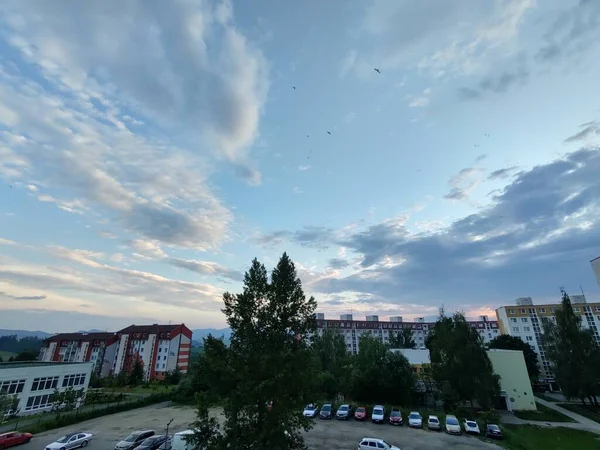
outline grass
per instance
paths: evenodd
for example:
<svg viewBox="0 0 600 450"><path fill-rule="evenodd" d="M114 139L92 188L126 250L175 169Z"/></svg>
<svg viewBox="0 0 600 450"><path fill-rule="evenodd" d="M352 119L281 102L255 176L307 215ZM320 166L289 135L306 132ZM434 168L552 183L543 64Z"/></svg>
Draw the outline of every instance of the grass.
<svg viewBox="0 0 600 450"><path fill-rule="evenodd" d="M574 420L567 416L561 413L551 409L539 403L536 403L537 411L514 411L514 415L520 419L525 420L539 421L550 422L575 422Z"/></svg>
<svg viewBox="0 0 600 450"><path fill-rule="evenodd" d="M0 356L6 363L10 357L14 357L18 355L17 353L5 351L0 351Z"/></svg>
<svg viewBox="0 0 600 450"><path fill-rule="evenodd" d="M131 394L142 395L148 395L154 393L163 393L172 391L178 386L170 385L157 385L155 386L142 387L144 386L131 387L105 388L104 388L106 392L115 393Z"/></svg>
<svg viewBox="0 0 600 450"><path fill-rule="evenodd" d="M496 443L510 450L537 450L541 449L548 450L597 450L600 446L600 436L589 432L585 431L562 427L547 428L530 425L506 425L502 427L505 436L505 440Z"/></svg>
<svg viewBox="0 0 600 450"><path fill-rule="evenodd" d="M600 423L600 410L594 409L591 405L587 405L571 403L561 403L557 406L561 406L561 407L585 417L598 423Z"/></svg>
<svg viewBox="0 0 600 450"><path fill-rule="evenodd" d="M534 396L539 398L543 400L555 403L557 403L561 401L556 398L542 393L534 393Z"/></svg>

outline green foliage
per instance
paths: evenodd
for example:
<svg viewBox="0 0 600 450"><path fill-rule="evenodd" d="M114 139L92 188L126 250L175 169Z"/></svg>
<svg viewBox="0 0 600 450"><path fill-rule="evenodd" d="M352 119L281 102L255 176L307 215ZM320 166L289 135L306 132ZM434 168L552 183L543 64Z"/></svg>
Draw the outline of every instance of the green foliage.
<svg viewBox="0 0 600 450"><path fill-rule="evenodd" d="M415 385L415 377L411 366L406 358L400 353L390 352L388 346L378 338L366 335L359 340L359 352L354 361L352 375L351 393L353 398L361 402L389 402L395 405L410 405L412 397L412 391Z"/></svg>
<svg viewBox="0 0 600 450"><path fill-rule="evenodd" d="M567 416L559 412L545 406L539 403L536 403L537 410L533 411L530 410L514 411L514 415L519 418L524 420L528 420L550 422L575 422L574 420Z"/></svg>
<svg viewBox="0 0 600 450"><path fill-rule="evenodd" d="M478 412L478 420L483 424L499 424L500 422L500 414L495 410L489 409L491 410L486 410Z"/></svg>
<svg viewBox="0 0 600 450"><path fill-rule="evenodd" d="M543 338L543 343L548 360L552 362L555 378L567 398L577 398L582 399L589 398L597 406L596 396L600 395L600 348L595 341L592 332L581 327L581 317L574 313L568 294L563 289L561 306L555 312L556 324L546 319L542 321L544 333Z"/></svg>
<svg viewBox="0 0 600 450"><path fill-rule="evenodd" d="M0 421L2 421L7 414L11 411L15 413L18 407L19 400L17 395L12 395L8 394L4 391L0 391Z"/></svg>
<svg viewBox="0 0 600 450"><path fill-rule="evenodd" d="M8 336L0 336L0 351L14 353L18 354L27 351L33 352L37 356L42 345L43 340L36 337L24 337L20 339L15 335Z"/></svg>
<svg viewBox="0 0 600 450"><path fill-rule="evenodd" d="M74 409L77 404L78 400L82 400L84 396L84 389L75 390L73 387L68 387L66 390L62 391L55 389L53 393L51 394L49 399L52 404L52 412L61 412L70 411Z"/></svg>
<svg viewBox="0 0 600 450"><path fill-rule="evenodd" d="M598 436L593 433L580 430L562 427L541 427L530 425L506 425L502 427L506 439L501 444L506 448L512 450L590 450L594 450L598 448Z"/></svg>
<svg viewBox="0 0 600 450"><path fill-rule="evenodd" d="M183 375L180 368L176 365L175 369L167 372L165 376L164 382L169 385L178 385L182 379Z"/></svg>
<svg viewBox="0 0 600 450"><path fill-rule="evenodd" d="M416 346L416 344L413 337L412 330L409 328L404 328L396 333L389 331L389 344L390 348L397 349L395 348L414 349Z"/></svg>
<svg viewBox="0 0 600 450"><path fill-rule="evenodd" d="M538 362L538 358L537 354L531 345L517 337L508 335L499 335L490 342L489 348L492 349L518 350L523 352L524 357L529 377L533 381L538 381L540 374L540 368Z"/></svg>
<svg viewBox="0 0 600 450"><path fill-rule="evenodd" d="M317 301L305 298L294 265L285 252L268 280L266 268L255 259L245 276L242 294L224 294L224 313L232 333L230 347L213 348L221 361L214 361L209 344L209 340L205 340L203 357L205 366L215 371L199 381L218 376L219 381L214 385L204 386L206 390L197 396L198 406L197 422L192 426L199 430L193 438L195 447L209 450L229 448L288 450L306 448L299 429L309 430L313 422L297 412L314 398L317 370L314 355L309 346L308 338L316 332L315 310ZM208 408L216 397L221 397L225 418L221 433L208 416ZM271 411L266 407L269 401L273 402Z"/></svg>
<svg viewBox="0 0 600 450"><path fill-rule="evenodd" d="M136 358L130 372L128 373L127 384L130 386L137 386L141 385L144 381L145 376L144 375L144 369L142 361L138 358Z"/></svg>
<svg viewBox="0 0 600 450"><path fill-rule="evenodd" d="M18 362L23 361L34 361L37 359L38 355L39 352L37 352L33 350L24 350L14 357L13 360Z"/></svg>
<svg viewBox="0 0 600 450"><path fill-rule="evenodd" d="M352 365L352 358L347 349L343 335L336 330L329 330L325 329L322 335L317 335L312 338L311 348L314 353L317 365L320 373L318 378L319 384L319 390L327 398L333 398L339 394L346 392L349 388L351 379Z"/></svg>
<svg viewBox="0 0 600 450"><path fill-rule="evenodd" d="M457 312L451 317L445 316L443 309L438 320L429 334L426 344L430 351L432 376L439 388L446 407L452 409L462 402L469 401L473 407L473 402L477 401L483 409L488 409L492 403L493 398L500 394L499 377L494 374L492 364L488 357L479 333L467 323L464 314Z"/></svg>

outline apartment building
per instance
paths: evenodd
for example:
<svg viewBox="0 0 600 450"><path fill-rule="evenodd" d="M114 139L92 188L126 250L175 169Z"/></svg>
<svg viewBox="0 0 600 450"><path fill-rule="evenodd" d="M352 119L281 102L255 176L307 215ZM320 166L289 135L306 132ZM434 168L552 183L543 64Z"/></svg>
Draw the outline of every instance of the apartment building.
<svg viewBox="0 0 600 450"><path fill-rule="evenodd" d="M599 256L590 262L597 281L600 286L600 256Z"/></svg>
<svg viewBox="0 0 600 450"><path fill-rule="evenodd" d="M426 322L424 318L418 318L414 321L404 321L401 316L390 317L387 321L379 320L379 316L373 315L366 316L365 320L354 320L352 314L342 314L338 320L326 319L323 313L316 313L318 335L322 335L325 329L336 329L345 336L346 343L348 350L355 354L358 353L358 344L360 337L366 334L380 338L384 342L389 342L390 334L398 332L406 328L410 329L417 349L425 349L425 341L430 330L435 326L435 322ZM486 344L500 334L498 322L489 320L487 316L480 316L478 320L469 322L472 327L477 329Z"/></svg>
<svg viewBox="0 0 600 450"><path fill-rule="evenodd" d="M90 333L60 333L45 340L40 350L39 361L44 362L90 362L94 363L93 372L102 377L109 375L112 368L112 364L116 353L116 346L118 339L117 334L113 332L94 332Z"/></svg>
<svg viewBox="0 0 600 450"><path fill-rule="evenodd" d="M501 333L517 337L531 345L539 357L542 378L547 382L554 382L554 376L542 345L542 337L543 331L542 318L547 318L552 321L556 321L555 316L556 309L560 307L560 303L550 304L534 305L531 297L524 297L516 300L515 305L501 306L496 311L498 321ZM584 295L570 295L574 313L581 316L582 327L592 330L595 340L600 343L600 303L587 303Z"/></svg>
<svg viewBox="0 0 600 450"><path fill-rule="evenodd" d="M184 374L188 370L191 353L192 332L185 324L167 325L152 324L154 325L132 325L117 332L95 333L61 333L46 339L40 351L39 360L43 362L94 362L94 371L98 376L103 377L113 374L117 375L124 371L129 371L138 358L143 364L146 379L162 379L167 372L174 370L177 366Z"/></svg>

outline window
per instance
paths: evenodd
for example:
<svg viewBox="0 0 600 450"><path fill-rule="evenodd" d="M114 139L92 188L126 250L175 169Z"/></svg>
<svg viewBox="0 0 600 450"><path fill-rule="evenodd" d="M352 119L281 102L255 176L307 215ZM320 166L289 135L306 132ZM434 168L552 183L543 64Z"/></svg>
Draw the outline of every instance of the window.
<svg viewBox="0 0 600 450"><path fill-rule="evenodd" d="M159 354L162 350L162 348L159 348L158 352L159 350Z"/></svg>
<svg viewBox="0 0 600 450"><path fill-rule="evenodd" d="M530 332L530 327L525 327L523 328L524 332Z"/></svg>
<svg viewBox="0 0 600 450"><path fill-rule="evenodd" d="M62 387L66 387L79 386L85 384L85 382L86 374L71 374L73 375L68 375L64 376L62 384Z"/></svg>
<svg viewBox="0 0 600 450"><path fill-rule="evenodd" d="M521 318L521 322L525 322L524 323L528 322L528 318Z"/></svg>
<svg viewBox="0 0 600 450"><path fill-rule="evenodd" d="M546 309L544 308L540 308L539 311L541 313L545 313L546 311Z"/></svg>
<svg viewBox="0 0 600 450"><path fill-rule="evenodd" d="M597 305L594 309L595 312L600 312L600 307L598 306Z"/></svg>
<svg viewBox="0 0 600 450"><path fill-rule="evenodd" d="M53 389L57 387L59 376L53 377L45 377L35 378L33 381L31 391L35 391Z"/></svg>
<svg viewBox="0 0 600 450"><path fill-rule="evenodd" d="M533 337L531 336L526 336L526 340L529 341L533 341Z"/></svg>
<svg viewBox="0 0 600 450"><path fill-rule="evenodd" d="M23 391L25 382L27 380L15 380L0 382L0 391L4 392L7 394L11 394L20 393Z"/></svg>
<svg viewBox="0 0 600 450"><path fill-rule="evenodd" d="M25 411L30 411L49 407L52 403L50 401L50 394L43 395L33 396L28 398L26 406Z"/></svg>
<svg viewBox="0 0 600 450"><path fill-rule="evenodd" d="M513 323L517 323L517 319L515 318L511 318L511 320Z"/></svg>
<svg viewBox="0 0 600 450"><path fill-rule="evenodd" d="M519 309L519 312L523 314L527 312L526 311L525 309Z"/></svg>
<svg viewBox="0 0 600 450"><path fill-rule="evenodd" d="M513 327L513 331L515 332L519 332L519 327Z"/></svg>
<svg viewBox="0 0 600 450"><path fill-rule="evenodd" d="M165 368L165 364L163 362L162 366L163 370Z"/></svg>
<svg viewBox="0 0 600 450"><path fill-rule="evenodd" d="M509 314L515 314L515 309L509 309Z"/></svg>

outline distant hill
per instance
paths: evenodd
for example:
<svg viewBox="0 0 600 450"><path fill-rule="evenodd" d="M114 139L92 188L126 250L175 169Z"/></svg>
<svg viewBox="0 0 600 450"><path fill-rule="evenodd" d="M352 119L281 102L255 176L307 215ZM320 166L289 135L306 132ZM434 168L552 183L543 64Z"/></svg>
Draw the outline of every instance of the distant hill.
<svg viewBox="0 0 600 450"><path fill-rule="evenodd" d="M219 329L215 329L210 328L206 329L196 329L192 330L193 336L193 341L197 341L199 345L202 345L204 338L210 334L214 337L219 338L223 337L225 343L229 344L231 335L231 331L229 328Z"/></svg>
<svg viewBox="0 0 600 450"><path fill-rule="evenodd" d="M43 331L35 330L37 331L21 330L16 330L0 329L0 337L5 336L11 336L16 335L18 339L29 337L37 337L43 339L47 338L53 335L53 333L48 333Z"/></svg>

